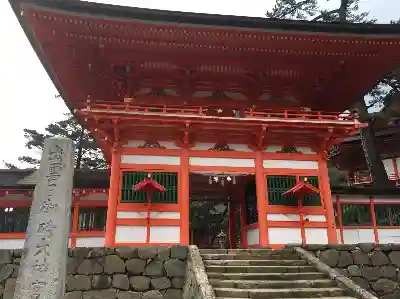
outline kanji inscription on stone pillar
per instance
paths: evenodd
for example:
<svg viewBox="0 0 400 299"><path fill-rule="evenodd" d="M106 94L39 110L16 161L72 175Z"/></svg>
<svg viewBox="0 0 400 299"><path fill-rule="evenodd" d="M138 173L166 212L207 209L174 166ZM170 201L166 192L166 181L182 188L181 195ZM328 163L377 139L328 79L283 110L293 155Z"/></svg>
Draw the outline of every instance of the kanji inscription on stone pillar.
<svg viewBox="0 0 400 299"><path fill-rule="evenodd" d="M25 253L22 258L17 281L14 298L19 299L60 299L64 294L65 288L66 270L70 224L70 218L73 178L73 145L71 140L66 138L53 137L45 140L40 166L38 180L36 184L27 231L26 239L24 247Z"/></svg>

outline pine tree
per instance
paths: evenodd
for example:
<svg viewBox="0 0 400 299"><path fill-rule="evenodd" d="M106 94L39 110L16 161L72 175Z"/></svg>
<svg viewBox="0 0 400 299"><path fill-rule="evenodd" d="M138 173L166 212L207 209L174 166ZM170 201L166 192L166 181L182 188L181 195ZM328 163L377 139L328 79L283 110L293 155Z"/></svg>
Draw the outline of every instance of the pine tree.
<svg viewBox="0 0 400 299"><path fill-rule="evenodd" d="M45 132L42 133L32 129L24 129L24 136L26 140L25 146L29 149L35 150L41 152L43 150L44 140L49 137L58 136L70 138L73 142L75 149L75 168L102 169L107 168L107 165L100 150L97 145L94 139L87 130L83 128L71 114L65 114L66 119L50 124L45 128ZM30 156L22 156L17 159L21 162L32 165L35 169L39 166L40 160ZM5 166L8 168L16 168L16 166L10 163L4 162Z"/></svg>
<svg viewBox="0 0 400 299"><path fill-rule="evenodd" d="M364 99L353 99L357 102L355 106L350 109L357 108L360 116L360 120L368 123L368 127L360 130L360 139L362 140L365 158L375 186L384 187L389 186L389 181L379 152L377 148L374 129L375 115L368 112L368 108L383 106L387 105L390 101L400 93L400 70L396 69L385 77L377 82L374 88L369 94L372 99L367 104ZM377 20L369 18L369 12L360 12L359 5L360 0L341 0L340 6L332 10L327 10L320 7L318 0L277 0L271 11L266 13L266 16L270 18L289 19L328 22L373 23ZM399 24L400 20L390 22L393 24Z"/></svg>

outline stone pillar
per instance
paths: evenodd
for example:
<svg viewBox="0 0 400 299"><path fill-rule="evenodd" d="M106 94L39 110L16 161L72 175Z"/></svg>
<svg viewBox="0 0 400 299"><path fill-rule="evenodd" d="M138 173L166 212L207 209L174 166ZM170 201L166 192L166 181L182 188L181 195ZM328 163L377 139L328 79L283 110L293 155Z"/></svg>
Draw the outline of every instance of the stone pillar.
<svg viewBox="0 0 400 299"><path fill-rule="evenodd" d="M25 244L24 248L25 252L22 258L16 285L14 299L59 299L64 295L68 249L68 242L70 227L73 175L73 145L71 139L54 137L45 140L41 162L29 219Z"/></svg>

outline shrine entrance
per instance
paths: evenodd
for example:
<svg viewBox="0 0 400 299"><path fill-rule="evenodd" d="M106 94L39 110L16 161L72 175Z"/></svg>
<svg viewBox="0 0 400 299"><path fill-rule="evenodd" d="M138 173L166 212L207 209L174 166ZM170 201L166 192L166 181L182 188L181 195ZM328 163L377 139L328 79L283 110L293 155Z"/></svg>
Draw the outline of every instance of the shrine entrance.
<svg viewBox="0 0 400 299"><path fill-rule="evenodd" d="M242 243L243 232L246 235L246 226L245 215L247 214L245 200L245 186L250 182L254 182L254 175L247 174L223 173L202 173L194 172L190 174L190 244L196 245L200 248L240 248L248 246Z"/></svg>

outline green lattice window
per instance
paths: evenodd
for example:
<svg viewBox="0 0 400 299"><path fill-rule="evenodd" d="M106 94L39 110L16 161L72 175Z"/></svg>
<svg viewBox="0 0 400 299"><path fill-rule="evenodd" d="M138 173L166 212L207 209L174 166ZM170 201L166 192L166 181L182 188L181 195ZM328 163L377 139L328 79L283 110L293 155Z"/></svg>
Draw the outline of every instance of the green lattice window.
<svg viewBox="0 0 400 299"><path fill-rule="evenodd" d="M12 207L8 208L0 208L0 233L22 233L26 232L27 227L29 218L30 211L30 207Z"/></svg>
<svg viewBox="0 0 400 299"><path fill-rule="evenodd" d="M376 220L378 226L400 226L400 205L396 204L375 204L374 208L375 212Z"/></svg>
<svg viewBox="0 0 400 299"><path fill-rule="evenodd" d="M370 211L370 205L368 204L346 204L344 203L339 206L341 206L342 218L343 226L372 226L372 223Z"/></svg>
<svg viewBox="0 0 400 299"><path fill-rule="evenodd" d="M321 206L321 201L320 194L312 194L304 197L302 202L303 204L303 206ZM308 183L319 189L318 177L316 176L307 176ZM300 179L303 180L305 176L301 176Z"/></svg>
<svg viewBox="0 0 400 299"><path fill-rule="evenodd" d="M107 209L106 207L102 207L88 208L84 207L79 209L79 213L78 230L81 231L104 231L106 227Z"/></svg>
<svg viewBox="0 0 400 299"><path fill-rule="evenodd" d="M267 176L268 199L269 205L298 206L298 200L296 196L290 195L283 195L283 193L293 187L296 183L296 176Z"/></svg>
<svg viewBox="0 0 400 299"><path fill-rule="evenodd" d="M178 173L154 172L151 177L167 189L165 192L154 192L152 195L152 203L167 203L176 204L178 201ZM124 172L122 180L121 199L122 203L147 203L147 194L143 192L135 192L132 190L133 186L140 182L148 176L148 172Z"/></svg>

